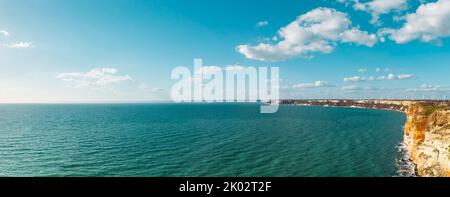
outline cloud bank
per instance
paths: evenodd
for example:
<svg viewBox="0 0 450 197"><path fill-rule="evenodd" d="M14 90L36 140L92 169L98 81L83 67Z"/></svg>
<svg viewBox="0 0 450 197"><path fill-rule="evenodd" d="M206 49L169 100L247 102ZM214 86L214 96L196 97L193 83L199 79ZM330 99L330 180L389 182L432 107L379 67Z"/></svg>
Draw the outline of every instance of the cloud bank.
<svg viewBox="0 0 450 197"><path fill-rule="evenodd" d="M329 84L325 81L315 81L317 82L309 83L303 83L297 84L292 86L293 89L299 89L312 88L327 87L331 87L333 86Z"/></svg>
<svg viewBox="0 0 450 197"><path fill-rule="evenodd" d="M416 13L409 14L405 16L405 22L401 28L397 29L386 28L380 31L380 34L389 35L389 38L400 44L409 42L410 41L418 39L424 42L439 42L441 37L446 37L450 36L450 0L439 0L436 2L428 3L420 5L415 12Z"/></svg>
<svg viewBox="0 0 450 197"><path fill-rule="evenodd" d="M57 77L62 80L68 82L72 82L76 88L87 87L99 88L106 87L110 87L110 86L118 83L132 80L131 76L126 75L120 76L122 75L117 75L118 70L115 68L95 68L87 72L60 73Z"/></svg>
<svg viewBox="0 0 450 197"><path fill-rule="evenodd" d="M400 80L411 79L416 78L416 76L412 74L402 74L396 75L392 73L387 74L389 75L384 75L376 77L376 78L372 76L367 77L361 76L357 76L345 77L344 80L346 82L363 82L372 81L379 80L377 81L392 80Z"/></svg>
<svg viewBox="0 0 450 197"><path fill-rule="evenodd" d="M294 21L282 28L278 32L279 42L274 44L268 43L260 43L256 45L240 45L236 47L237 51L249 59L264 61L280 61L295 57L307 57L314 53L328 53L332 52L338 43L349 43L359 45L363 45L371 47L377 42L377 36L364 31L359 30L359 27L353 27L348 15L330 8L318 8L301 15Z"/></svg>
<svg viewBox="0 0 450 197"><path fill-rule="evenodd" d="M407 9L407 0L373 0L365 2L361 2L358 0L336 0L341 3L345 3L348 7L348 5L352 5L353 9L366 12L370 14L371 14L372 18L370 22L373 24L380 25L382 24L380 20L380 16L384 14L388 14L388 13L401 11Z"/></svg>

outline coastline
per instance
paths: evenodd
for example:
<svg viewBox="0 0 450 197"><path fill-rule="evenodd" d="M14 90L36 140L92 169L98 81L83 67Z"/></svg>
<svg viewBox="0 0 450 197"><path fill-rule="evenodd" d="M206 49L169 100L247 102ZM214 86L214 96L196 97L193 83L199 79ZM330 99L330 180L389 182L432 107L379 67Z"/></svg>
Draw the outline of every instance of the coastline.
<svg viewBox="0 0 450 197"><path fill-rule="evenodd" d="M405 135L403 135L403 138L401 143L397 145L398 153L399 154L396 160L397 170L397 176L400 177L417 177L419 176L417 172L416 166L412 160L411 159L410 155L411 155L409 150ZM313 107L338 108L360 109L379 110L388 111L392 111L402 113L407 116L407 112L399 110L390 109L374 108L359 107L345 106L329 106L307 105L283 104L286 105L296 106ZM402 130L404 134L405 132L405 128L403 125L403 129ZM405 123L403 124L406 124L406 120Z"/></svg>
<svg viewBox="0 0 450 197"><path fill-rule="evenodd" d="M407 115L407 112L399 110L391 109L375 108L360 107L350 106L326 106L310 105L295 105L289 104L285 104L283 105L300 106L308 107L312 106L317 107L334 108L340 108L357 109L362 109L375 110L392 111L402 113L406 115Z"/></svg>
<svg viewBox="0 0 450 197"><path fill-rule="evenodd" d="M404 113L407 117L403 129L403 142L398 145L400 157L396 163L405 165L405 169L399 169L399 175L403 172L410 171L410 168L414 168L414 174L406 172L404 175L409 176L434 177L450 177L450 103L447 101L422 101L388 100L335 100L326 99L322 100L284 100L279 103L287 105L306 106L335 107L344 108L356 108L382 110L394 111Z"/></svg>

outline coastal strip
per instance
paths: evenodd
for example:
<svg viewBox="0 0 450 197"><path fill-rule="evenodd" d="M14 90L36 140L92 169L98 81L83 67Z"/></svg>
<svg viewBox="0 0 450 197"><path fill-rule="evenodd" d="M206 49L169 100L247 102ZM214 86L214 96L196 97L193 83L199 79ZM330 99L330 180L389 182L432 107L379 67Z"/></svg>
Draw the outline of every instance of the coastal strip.
<svg viewBox="0 0 450 197"><path fill-rule="evenodd" d="M450 177L450 101L428 100L351 100L323 99L301 100L287 99L279 102L283 104L305 106L340 107L367 108L371 109L392 110L402 112L407 115L407 120L404 127L404 140L403 145L407 147L409 158L414 164L416 169L416 175L424 177Z"/></svg>

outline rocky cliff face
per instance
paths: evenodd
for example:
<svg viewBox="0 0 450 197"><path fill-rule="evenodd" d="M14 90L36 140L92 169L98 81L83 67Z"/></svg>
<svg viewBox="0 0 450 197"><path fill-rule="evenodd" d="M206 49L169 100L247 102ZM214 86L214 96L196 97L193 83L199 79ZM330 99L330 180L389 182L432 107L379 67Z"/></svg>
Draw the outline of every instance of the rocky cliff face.
<svg viewBox="0 0 450 197"><path fill-rule="evenodd" d="M450 105L444 102L436 103L419 102L414 104L409 105L407 112L407 121L405 125L405 143L408 145L412 161L416 164L417 172L419 176L436 177L450 177Z"/></svg>

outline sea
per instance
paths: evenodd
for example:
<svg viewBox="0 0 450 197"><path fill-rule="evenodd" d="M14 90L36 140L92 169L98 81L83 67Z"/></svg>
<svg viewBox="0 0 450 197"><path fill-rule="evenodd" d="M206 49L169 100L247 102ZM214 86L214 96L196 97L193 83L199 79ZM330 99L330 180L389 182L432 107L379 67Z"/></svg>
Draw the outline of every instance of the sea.
<svg viewBox="0 0 450 197"><path fill-rule="evenodd" d="M254 103L200 104L186 104L161 103L157 104L0 104L0 176L25 177L63 177L70 176L109 177L210 177L377 177L414 176L413 167L408 160L408 154L403 143L403 127L406 117L403 113L394 111L351 108L320 107L281 105L277 113L267 114L260 114L260 104Z"/></svg>

